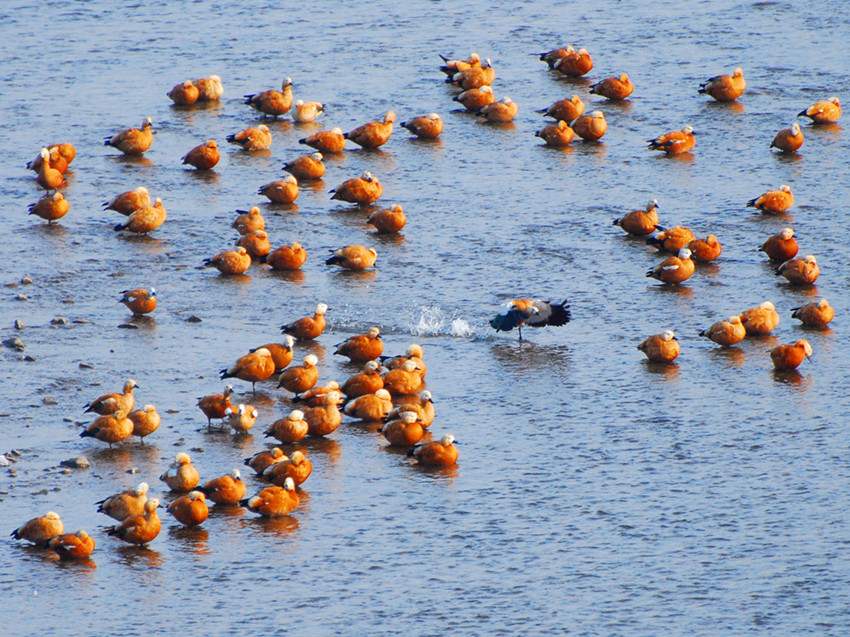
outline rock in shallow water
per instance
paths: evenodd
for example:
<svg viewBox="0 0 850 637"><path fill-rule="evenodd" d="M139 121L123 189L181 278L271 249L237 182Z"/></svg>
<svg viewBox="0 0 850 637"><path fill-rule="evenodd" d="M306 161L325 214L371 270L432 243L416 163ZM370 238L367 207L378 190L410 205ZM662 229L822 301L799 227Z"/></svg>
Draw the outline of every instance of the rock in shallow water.
<svg viewBox="0 0 850 637"><path fill-rule="evenodd" d="M82 469L86 468L90 468L90 463L85 456L81 456L65 460L61 461L60 465L65 467Z"/></svg>

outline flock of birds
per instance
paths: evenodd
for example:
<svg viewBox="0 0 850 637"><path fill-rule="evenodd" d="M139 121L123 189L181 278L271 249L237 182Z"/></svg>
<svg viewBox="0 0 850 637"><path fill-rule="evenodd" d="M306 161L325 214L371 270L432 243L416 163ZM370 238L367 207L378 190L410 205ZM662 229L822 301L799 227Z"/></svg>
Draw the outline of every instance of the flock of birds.
<svg viewBox="0 0 850 637"><path fill-rule="evenodd" d="M221 370L221 379L238 379L253 385L273 379L300 405L267 427L264 435L289 446L308 436L323 437L335 432L345 415L361 421L382 423L380 430L389 445L406 448L421 466L448 467L457 463L458 453L451 433L422 445L435 416L431 394L424 386L426 368L421 347L413 343L402 356L386 357L378 326L338 344L334 353L364 367L342 383L331 381L319 386L318 359L310 353L293 366L295 342L309 342L324 333L327 304L318 302L314 314L282 326L283 342L262 344ZM182 526L201 525L209 514L208 500L219 506L242 506L265 517L288 515L299 506L298 488L313 472L309 458L300 449L287 456L278 445L244 460L268 485L250 498L238 469L201 484L200 474L183 451L159 478L176 497L167 509ZM646 274L668 285L679 285L695 274L696 264L716 260L723 249L714 234L700 240L686 227L660 227L655 199L646 205L613 221L630 235L643 238L669 256ZM299 195L298 183L322 178L325 173L324 154L342 153L348 141L367 149L382 147L391 137L396 115L390 110L382 120L369 122L346 133L335 127L298 140L315 151L283 164L290 176L261 186L258 193L275 203L293 203ZM231 226L241 234L236 249L224 251L204 261L225 275L244 274L257 262L278 270L298 270L308 255L298 242L272 249L259 206L239 214ZM135 380L128 379L121 392L102 395L84 407L99 416L80 434L113 445L137 435L142 442L162 424L154 404L135 409ZM519 106L508 97L497 100L491 86L496 76L491 61L473 53L467 60L443 58L446 80L461 91L452 98L468 110L495 124L512 121ZM160 533L159 498L147 498L149 484L143 483L100 501L98 510L117 521L106 532L130 544L146 546ZM48 144L28 166L48 193L30 208L30 212L52 223L67 214L71 205L60 192L76 152L70 143ZM608 129L602 111L584 112L585 106L577 94L540 111L556 121L536 132L546 145L564 148L577 136L586 141L599 141ZM22 524L11 536L53 549L61 558L87 558L95 548L94 539L83 530L66 535L60 515L51 512ZM571 319L569 304L533 299L516 299L489 323L497 331L517 330L522 340L522 327L563 326ZM749 336L768 335L780 322L775 308L770 301L716 323L699 334L722 346L729 347ZM153 232L167 220L164 205L141 186L103 204L126 218L114 230L143 234ZM796 258L798 247L791 228L767 239L760 248L791 285L813 285L819 274L815 257ZM291 112L295 122L311 122L325 111L322 102L293 101L292 80L286 77L280 89L245 96L245 103L266 117L279 118ZM253 429L259 412L248 403L232 403L233 387L229 384L222 393L201 397L197 405L209 422L219 420L238 434ZM177 108L219 99L224 94L221 79L216 75L175 85L167 94ZM374 204L384 193L379 180L368 171L331 189L333 199L365 206ZM594 66L588 51L566 47L539 54L555 73L574 78L586 75ZM140 126L106 138L103 143L127 155L142 155L153 143L152 121L146 117ZM333 251L326 263L354 271L374 267L378 254L374 248L353 243ZM747 87L740 68L731 74L709 78L698 90L718 101L734 101ZM691 152L697 143L692 126L648 139L648 149L675 155ZM671 363L679 354L679 344L672 329L647 338L638 348L653 362ZM248 153L269 148L273 140L269 127L260 123L226 137ZM794 370L812 351L807 340L776 347L770 354L777 370ZM835 314L825 299L792 309L792 316L810 327L824 328ZM635 89L626 73L592 84L589 92L614 101L627 99ZM748 202L764 214L781 214L794 203L789 186L783 186ZM221 158L216 140L209 140L187 152L182 161L198 170L212 170ZM121 300L134 315L151 314L157 307L155 288L123 290ZM371 213L367 221L381 233L398 233L407 220L399 205ZM443 121L432 112L400 124L419 139L435 139L443 132ZM816 125L837 121L841 114L839 98L830 98L800 112ZM770 146L784 153L795 153L803 143L803 132L797 123L778 133Z"/></svg>

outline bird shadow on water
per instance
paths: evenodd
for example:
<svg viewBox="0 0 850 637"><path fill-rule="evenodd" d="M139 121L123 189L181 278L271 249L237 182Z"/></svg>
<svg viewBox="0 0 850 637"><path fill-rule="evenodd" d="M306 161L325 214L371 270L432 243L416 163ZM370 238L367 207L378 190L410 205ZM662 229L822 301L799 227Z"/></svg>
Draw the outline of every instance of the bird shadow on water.
<svg viewBox="0 0 850 637"><path fill-rule="evenodd" d="M272 518L266 517L251 518L245 520L245 525L251 527L259 532L268 533L273 534L281 538L291 536L297 532L299 528L299 522L297 518L291 515L287 515Z"/></svg>
<svg viewBox="0 0 850 637"><path fill-rule="evenodd" d="M153 549L148 545L139 546L133 545L124 545L117 548L117 553L121 562L126 566L130 566L137 565L145 567L146 569L159 568L164 564L164 559L160 552Z"/></svg>
<svg viewBox="0 0 850 637"><path fill-rule="evenodd" d="M725 363L728 365L732 365L740 367L745 362L746 358L745 352L741 348L735 347L719 347L711 350L709 354L711 358L716 359Z"/></svg>
<svg viewBox="0 0 850 637"><path fill-rule="evenodd" d="M644 361L644 368L647 373L663 376L667 380L672 380L678 378L680 369L679 365L675 361L671 362L655 362L646 360L648 361Z"/></svg>
<svg viewBox="0 0 850 637"><path fill-rule="evenodd" d="M168 530L169 539L178 541L184 548L198 555L209 555L211 552L208 545L209 537L209 532L205 529L199 526L193 526L189 527L180 525L171 527Z"/></svg>
<svg viewBox="0 0 850 637"><path fill-rule="evenodd" d="M782 371L773 369L772 374L775 382L797 388L805 391L811 383L810 379L802 374L797 370L784 370Z"/></svg>
<svg viewBox="0 0 850 637"><path fill-rule="evenodd" d="M554 376L562 379L567 377L572 361L572 353L566 345L539 345L529 340L517 341L506 341L494 342L490 349L494 358L500 366L512 375L523 378L527 376L529 372L545 372L547 376Z"/></svg>

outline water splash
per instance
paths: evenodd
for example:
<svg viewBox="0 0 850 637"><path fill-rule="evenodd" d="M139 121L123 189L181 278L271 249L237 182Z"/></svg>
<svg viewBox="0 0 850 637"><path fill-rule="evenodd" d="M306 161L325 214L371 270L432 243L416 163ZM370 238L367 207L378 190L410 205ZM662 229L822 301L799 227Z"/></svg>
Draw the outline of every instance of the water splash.
<svg viewBox="0 0 850 637"><path fill-rule="evenodd" d="M474 332L468 321L458 316L454 313L450 315L438 306L424 306L419 308L420 314L416 322L411 323L410 328L412 334L419 336L427 336L446 335L464 338L473 336Z"/></svg>

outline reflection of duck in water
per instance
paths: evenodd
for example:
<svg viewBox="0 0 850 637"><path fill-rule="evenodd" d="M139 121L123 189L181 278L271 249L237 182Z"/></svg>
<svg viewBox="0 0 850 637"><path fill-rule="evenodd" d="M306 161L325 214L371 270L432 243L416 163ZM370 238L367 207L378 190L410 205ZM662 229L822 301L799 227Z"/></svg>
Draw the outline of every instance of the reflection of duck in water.
<svg viewBox="0 0 850 637"><path fill-rule="evenodd" d="M522 340L521 327L526 324L532 327L543 327L548 325L559 326L565 325L572 318L565 299L561 304L557 304L540 300L518 299L510 302L506 313L495 316L490 322L490 326L499 331L509 331L516 327L519 332L519 340Z"/></svg>

